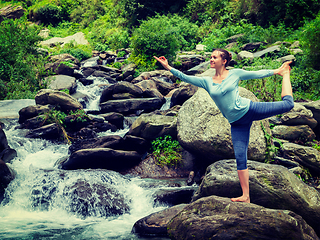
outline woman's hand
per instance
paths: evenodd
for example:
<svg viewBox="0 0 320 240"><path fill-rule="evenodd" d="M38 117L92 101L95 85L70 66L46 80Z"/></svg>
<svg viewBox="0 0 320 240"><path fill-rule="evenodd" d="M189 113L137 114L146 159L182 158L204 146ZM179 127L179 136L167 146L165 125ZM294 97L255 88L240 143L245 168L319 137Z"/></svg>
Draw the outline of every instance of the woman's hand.
<svg viewBox="0 0 320 240"><path fill-rule="evenodd" d="M286 74L290 74L291 69L290 64L293 62L291 61L286 61L288 62L284 62L281 67L275 70L274 69L274 74L279 74L280 76L284 76Z"/></svg>
<svg viewBox="0 0 320 240"><path fill-rule="evenodd" d="M153 57L159 62L160 62L163 67L169 71L170 71L172 67L170 66L169 65L167 59L163 56L159 57L159 58L155 56Z"/></svg>

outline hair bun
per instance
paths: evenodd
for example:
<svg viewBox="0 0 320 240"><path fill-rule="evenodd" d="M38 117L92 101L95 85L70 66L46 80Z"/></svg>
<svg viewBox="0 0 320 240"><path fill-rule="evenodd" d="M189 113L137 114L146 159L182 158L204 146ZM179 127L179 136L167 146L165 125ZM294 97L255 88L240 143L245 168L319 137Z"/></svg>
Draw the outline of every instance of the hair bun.
<svg viewBox="0 0 320 240"><path fill-rule="evenodd" d="M230 51L229 54L230 59L232 59L232 55Z"/></svg>

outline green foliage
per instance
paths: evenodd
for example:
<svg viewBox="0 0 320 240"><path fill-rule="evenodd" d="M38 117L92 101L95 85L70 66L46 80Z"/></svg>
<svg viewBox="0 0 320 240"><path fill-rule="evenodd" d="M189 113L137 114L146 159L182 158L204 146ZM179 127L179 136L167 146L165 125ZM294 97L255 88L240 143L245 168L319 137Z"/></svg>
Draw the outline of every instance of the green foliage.
<svg viewBox="0 0 320 240"><path fill-rule="evenodd" d="M168 0L156 1L134 0L117 0L116 3L116 7L121 13L121 17L125 18L128 26L137 26L141 20L145 20L158 14L170 14L177 13L186 6L186 0L178 0L174 1Z"/></svg>
<svg viewBox="0 0 320 240"><path fill-rule="evenodd" d="M132 55L133 59L137 66L141 65L144 66L143 62L151 63L154 66L153 56L160 56L165 55L168 59L172 61L176 55L176 52L182 48L182 47L186 49L194 48L197 42L197 31L196 26L181 18L182 17L175 16L171 17L158 15L145 21L142 21L140 27L135 29L132 35L131 42L131 46L134 50Z"/></svg>
<svg viewBox="0 0 320 240"><path fill-rule="evenodd" d="M282 77L278 75L274 75L266 78L243 81L240 82L239 86L243 87L251 91L259 99L266 102L273 101L277 101L281 100L281 89ZM265 69L275 69L281 66L281 62L274 61L270 58L267 57L262 59L258 59L252 62L250 67L246 67L245 69L251 71ZM244 66L240 65L239 68Z"/></svg>
<svg viewBox="0 0 320 240"><path fill-rule="evenodd" d="M259 123L261 123L261 127L264 133L264 134L266 141L266 148L267 148L265 156L265 163L269 163L273 161L272 158L273 160L274 155L276 155L279 148L277 147L273 144L273 137L267 132L265 127L264 126L262 122ZM279 143L281 143L280 141Z"/></svg>
<svg viewBox="0 0 320 240"><path fill-rule="evenodd" d="M302 45L303 48L307 56L305 60L307 65L318 70L320 70L320 11L318 15L315 20L308 22L310 23L306 23L304 27L300 37Z"/></svg>
<svg viewBox="0 0 320 240"><path fill-rule="evenodd" d="M173 166L177 167L182 161L181 151L182 149L178 141L177 140L173 140L171 136L167 135L164 137L160 137L155 140L152 141L152 154L154 157L158 165L163 166L167 165L168 166Z"/></svg>
<svg viewBox="0 0 320 240"><path fill-rule="evenodd" d="M41 21L42 24L47 25L52 24L50 25L56 26L63 20L63 16L61 11L61 7L57 6L58 5L48 4L50 5L46 5L38 9L36 13L36 20Z"/></svg>
<svg viewBox="0 0 320 240"><path fill-rule="evenodd" d="M25 98L33 97L33 92L39 91L39 77L41 76L40 72L43 67L43 57L36 52L36 45L41 39L38 35L39 29L35 26L31 27L23 19L17 20L12 20L8 19L0 23L0 86L1 90L0 99Z"/></svg>
<svg viewBox="0 0 320 240"><path fill-rule="evenodd" d="M102 16L106 13L106 7L103 1L99 0L78 0L78 3L76 8L71 11L70 17L71 21L79 23L83 26L86 27L90 24L95 20Z"/></svg>
<svg viewBox="0 0 320 240"><path fill-rule="evenodd" d="M43 119L43 122L48 124L52 123L56 123L62 133L62 136L68 144L72 144L70 138L67 133L66 128L66 118L69 115L67 114L57 109L51 109L51 110L39 116ZM74 121L79 122L85 122L89 119L87 115L84 110L80 109L77 110L68 112L70 116L71 115L73 115L77 117L73 120L70 121L72 122Z"/></svg>

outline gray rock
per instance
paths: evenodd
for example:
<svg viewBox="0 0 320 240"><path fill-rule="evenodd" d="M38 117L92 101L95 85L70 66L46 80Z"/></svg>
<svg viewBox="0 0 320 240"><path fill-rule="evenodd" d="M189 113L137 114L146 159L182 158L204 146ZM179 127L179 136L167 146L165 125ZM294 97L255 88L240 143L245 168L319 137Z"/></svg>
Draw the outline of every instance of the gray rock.
<svg viewBox="0 0 320 240"><path fill-rule="evenodd" d="M51 104L52 105L59 105L62 111L66 111L82 109L83 108L81 104L74 98L64 92L47 89L43 89L39 91L35 97L36 104L43 105Z"/></svg>
<svg viewBox="0 0 320 240"><path fill-rule="evenodd" d="M248 161L248 165L250 177L250 198L252 203L268 208L289 210L301 215L306 222L319 234L320 230L318 227L320 223L320 193L316 190L303 182L285 167L276 165L256 162L252 161ZM205 176L198 190L194 195L193 200L212 195L224 197L236 197L242 194L237 173L235 160L222 160L209 166Z"/></svg>
<svg viewBox="0 0 320 240"><path fill-rule="evenodd" d="M254 57L253 53L246 51L242 51L238 53L237 58L237 59L242 60L247 59L251 61L255 58Z"/></svg>
<svg viewBox="0 0 320 240"><path fill-rule="evenodd" d="M63 38L57 37L52 38L45 41L40 42L40 45L49 46L49 47L54 46L61 44L61 48L62 47L67 43L71 42L72 41L77 42L75 43L83 45L87 45L90 43L85 39L85 35L81 32L79 32L75 34L74 35Z"/></svg>
<svg viewBox="0 0 320 240"><path fill-rule="evenodd" d="M253 57L256 58L262 58L270 54L270 53L279 52L280 50L280 46L278 45L276 45L265 49L264 50L253 53Z"/></svg>
<svg viewBox="0 0 320 240"><path fill-rule="evenodd" d="M5 189L9 184L15 177L14 173L8 166L5 162L0 159L0 204L3 199L5 190Z"/></svg>
<svg viewBox="0 0 320 240"><path fill-rule="evenodd" d="M76 84L76 79L73 77L66 75L55 75L48 78L49 84L48 89L57 90L59 91L60 90L68 89L69 91L75 88Z"/></svg>
<svg viewBox="0 0 320 240"><path fill-rule="evenodd" d="M315 172L320 173L320 152L317 150L311 147L304 146L292 143L283 143L282 148L283 156L288 159L295 161L304 166Z"/></svg>
<svg viewBox="0 0 320 240"><path fill-rule="evenodd" d="M212 196L200 199L193 203L188 205L177 214L169 223L167 228L170 238L175 240L198 239L258 239L256 240L265 239L272 240L276 239L280 240L285 239L318 239L314 230L298 215L291 211L283 210L277 210L265 208L254 204L239 203L235 203L227 199L215 196Z"/></svg>
<svg viewBox="0 0 320 240"><path fill-rule="evenodd" d="M159 115L157 114L150 113L148 114L143 114L137 118L131 126L129 131L128 134L141 137L146 139L149 140L153 140L161 136L170 135L174 137L177 135L177 126L176 128L177 121L177 117Z"/></svg>
<svg viewBox="0 0 320 240"><path fill-rule="evenodd" d="M312 129L307 125L290 126L282 125L277 125L271 130L274 137L291 141L295 141L300 140L301 142L305 142L312 141L316 136Z"/></svg>
<svg viewBox="0 0 320 240"><path fill-rule="evenodd" d="M185 102L179 111L177 125L178 139L183 148L211 163L217 160L228 158L233 158L234 154L231 136L230 125L228 121L224 118L216 105L207 92L203 89L200 88L190 99ZM260 121L255 121L251 128L249 149L248 150L248 157L253 160L264 161L266 150L266 142L261 125L261 121L267 132L271 134L267 120ZM244 88L240 88L240 95L257 102L257 98L250 92Z"/></svg>

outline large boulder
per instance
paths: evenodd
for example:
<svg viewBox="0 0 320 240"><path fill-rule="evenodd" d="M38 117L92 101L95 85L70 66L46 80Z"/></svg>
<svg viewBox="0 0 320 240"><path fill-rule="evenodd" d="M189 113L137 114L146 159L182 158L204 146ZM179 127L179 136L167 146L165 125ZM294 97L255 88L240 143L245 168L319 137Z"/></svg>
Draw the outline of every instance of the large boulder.
<svg viewBox="0 0 320 240"><path fill-rule="evenodd" d="M296 175L283 166L261 163L253 161L248 161L248 165L250 177L249 181L250 185L250 198L251 202L268 208L290 210L302 216L304 220L320 235L320 230L318 226L320 225L320 193L300 180ZM193 200L212 195L224 197L236 197L242 194L237 173L235 160L221 160L209 166L205 176L199 188L195 194Z"/></svg>
<svg viewBox="0 0 320 240"><path fill-rule="evenodd" d="M39 91L35 97L36 104L41 105L46 105L48 104L55 105L60 107L62 111L66 111L67 112L71 110L73 111L84 108L82 106L76 99L69 95L63 92L54 90L47 89L43 89Z"/></svg>
<svg viewBox="0 0 320 240"><path fill-rule="evenodd" d="M177 126L176 128L177 121L177 117L173 116L167 116L159 114L150 113L148 114L143 114L139 116L131 126L129 131L128 134L141 137L146 139L149 140L153 140L159 137L167 135L172 135L170 136L176 137L177 133Z"/></svg>
<svg viewBox="0 0 320 240"><path fill-rule="evenodd" d="M306 108L311 111L312 111L314 119L319 123L320 121L320 100L317 101L305 103L302 105ZM320 136L320 124L318 124L314 130L317 136Z"/></svg>
<svg viewBox="0 0 320 240"><path fill-rule="evenodd" d="M112 170L116 171L120 171L128 169L138 164L141 160L141 156L138 152L134 151L130 151L116 150L109 148L93 148L91 149L82 149L75 152L71 154L67 161L62 164L62 169L68 170L83 169L96 169L98 168Z"/></svg>
<svg viewBox="0 0 320 240"><path fill-rule="evenodd" d="M291 211L269 209L253 204L242 203L242 204L232 202L228 199L215 196L210 196L198 200L193 203L188 205L170 221L167 228L170 238L176 240L187 240L195 239L199 240L210 239L258 239L274 240L291 239L318 239L314 230L298 215Z"/></svg>
<svg viewBox="0 0 320 240"><path fill-rule="evenodd" d="M300 144L288 143L283 143L282 148L281 146L282 155L286 158L294 161L297 162L303 166L304 166L310 169L309 170L318 174L320 173L320 153L318 150L311 147L299 145Z"/></svg>
<svg viewBox="0 0 320 240"><path fill-rule="evenodd" d="M134 233L140 236L141 237L168 237L167 232L167 226L170 220L183 209L186 205L187 204L182 204L175 206L171 207L159 212L153 213L137 221L134 225L132 229L132 233Z"/></svg>
<svg viewBox="0 0 320 240"><path fill-rule="evenodd" d="M207 92L203 89L199 88L195 95L185 102L179 111L177 125L178 139L183 148L184 148L198 156L201 156L203 160L207 160L210 164L214 161L229 158L234 158L234 154L231 136L230 124L223 116L218 108ZM253 160L264 161L267 146L263 130L261 126L262 123L267 133L271 134L268 121L266 120L253 122L251 129L248 153L248 158ZM250 92L244 88L240 88L240 95L250 99L257 102L257 98Z"/></svg>

